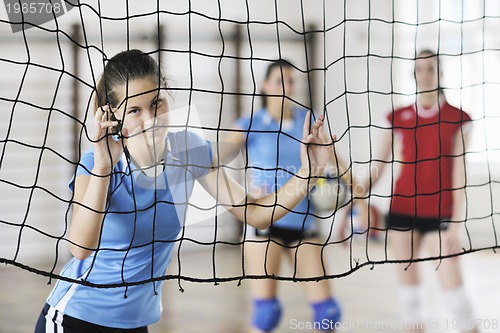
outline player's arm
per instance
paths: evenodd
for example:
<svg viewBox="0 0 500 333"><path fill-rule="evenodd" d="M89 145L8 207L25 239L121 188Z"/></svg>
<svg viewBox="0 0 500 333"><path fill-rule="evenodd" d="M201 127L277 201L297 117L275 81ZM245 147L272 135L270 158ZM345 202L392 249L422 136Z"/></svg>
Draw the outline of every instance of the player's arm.
<svg viewBox="0 0 500 333"><path fill-rule="evenodd" d="M393 155L393 140L392 129L388 128L383 131L381 140L379 146L374 148L378 151L373 155L380 157L375 159L371 162L371 166L369 172L369 177L365 180L364 184L359 186L358 193L359 191L360 196L364 197L370 194L372 189L376 184L380 178L384 171L387 165L392 163L392 159L389 158ZM364 193L361 195L362 191Z"/></svg>
<svg viewBox="0 0 500 333"><path fill-rule="evenodd" d="M333 148L330 152L329 157L330 163L337 169L337 174L342 180L349 188L354 197L361 197L365 194L364 191L361 191L362 187L358 186L358 182L352 173L352 167L348 167L345 162L335 151Z"/></svg>
<svg viewBox="0 0 500 333"><path fill-rule="evenodd" d="M116 141L108 134L111 129L118 124L117 121L110 120L112 111L108 106L98 109L95 114L94 159L94 165L90 175L80 175L76 176L74 187L73 212L69 231L70 251L77 258L82 260L89 256L97 247L99 243L102 223L105 213L105 208L110 180L110 175L114 166L123 152L123 144L121 140ZM125 135L128 133L124 130Z"/></svg>
<svg viewBox="0 0 500 333"><path fill-rule="evenodd" d="M73 213L69 230L70 251L76 258L82 260L89 256L97 247L99 242L102 223L104 216L106 200L110 179L108 172L108 176L98 176L100 170L93 170L91 176L83 175L77 176L75 180Z"/></svg>
<svg viewBox="0 0 500 333"><path fill-rule="evenodd" d="M302 166L291 179L275 192L263 197L256 199L249 195L243 186L242 186L226 173L223 168L217 168L199 181L204 187L220 204L224 206L239 219L257 228L265 228L289 212L306 196L315 184L318 177L322 175L328 158L328 152L331 148L331 142L325 142L323 135L323 117L319 118L311 127L311 131L309 135L309 120L310 114L307 114L304 126L304 136L301 147L301 156Z"/></svg>
<svg viewBox="0 0 500 333"><path fill-rule="evenodd" d="M454 138L452 170L452 185L453 211L447 231L443 235L443 241L442 250L444 254L449 254L460 253L462 250L462 240L461 242L459 231L462 224L466 219L465 204L466 206L465 195L466 178L465 167L465 153L467 150L468 139L469 135L467 126L461 128Z"/></svg>
<svg viewBox="0 0 500 333"><path fill-rule="evenodd" d="M466 175L465 167L466 163L466 158L465 153L467 150L469 139L470 125L468 124L456 133L454 140L452 175L452 181L453 211L452 222L459 222L457 223L451 223L450 229L458 229L459 223L465 221L466 218L465 213L465 204L466 206L465 197Z"/></svg>
<svg viewBox="0 0 500 333"><path fill-rule="evenodd" d="M222 167L199 180L202 185L217 201L221 205L234 215L240 220L245 222L252 226L260 229L268 227L272 221L276 221L292 210L307 194L317 181L314 179L309 179L309 173L305 168L301 168L287 183L275 192L263 197L257 199L248 194L244 187L228 174Z"/></svg>
<svg viewBox="0 0 500 333"><path fill-rule="evenodd" d="M234 160L238 155L242 148L245 143L246 137L245 133L237 128L234 130L229 131L222 134L220 140L211 146L213 159L212 163L215 167L228 164Z"/></svg>

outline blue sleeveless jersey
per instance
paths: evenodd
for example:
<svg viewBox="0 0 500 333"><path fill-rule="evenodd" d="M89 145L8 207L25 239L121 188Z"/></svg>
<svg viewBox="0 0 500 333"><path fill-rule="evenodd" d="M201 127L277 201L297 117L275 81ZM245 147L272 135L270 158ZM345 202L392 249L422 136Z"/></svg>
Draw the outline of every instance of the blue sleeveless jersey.
<svg viewBox="0 0 500 333"><path fill-rule="evenodd" d="M283 186L301 167L300 154L300 142L303 136L303 125L308 110L296 108L293 111L293 122L283 122L280 131L280 123L274 120L268 113L266 109L261 109L250 116L244 117L238 120L237 124L240 129L246 131L246 147L248 159L248 177L249 187L260 195L269 194ZM303 200L286 215L272 224L278 227L299 230L313 227L313 217L309 214L311 209L307 198Z"/></svg>
<svg viewBox="0 0 500 333"><path fill-rule="evenodd" d="M83 280L96 284L109 285L125 283L137 284L126 287L98 288L59 280L48 298L47 303L64 314L102 326L121 328L132 328L146 326L160 320L162 281L148 282L148 280L162 277L165 273L184 220L185 211L196 179L208 173L211 167L211 152L209 143L195 134L185 131L168 134L165 161L165 168L162 174L157 177L149 177L124 158L118 162L112 173L109 191L109 197L98 250L84 260L72 259L63 268L61 275L76 280ZM94 162L93 152L88 152L82 156L76 175L90 175ZM73 191L74 179L69 185Z"/></svg>

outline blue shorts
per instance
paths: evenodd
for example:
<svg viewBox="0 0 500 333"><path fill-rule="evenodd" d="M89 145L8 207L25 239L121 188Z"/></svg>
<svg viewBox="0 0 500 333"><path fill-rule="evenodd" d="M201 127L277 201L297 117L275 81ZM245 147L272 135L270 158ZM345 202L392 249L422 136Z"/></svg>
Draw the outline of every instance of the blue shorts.
<svg viewBox="0 0 500 333"><path fill-rule="evenodd" d="M105 327L74 318L66 315L63 315L46 304L43 309L38 319L35 329L35 333L110 333L148 333L148 327L143 327L131 329L125 329ZM48 319L50 323L46 323ZM50 311L51 315L48 315Z"/></svg>

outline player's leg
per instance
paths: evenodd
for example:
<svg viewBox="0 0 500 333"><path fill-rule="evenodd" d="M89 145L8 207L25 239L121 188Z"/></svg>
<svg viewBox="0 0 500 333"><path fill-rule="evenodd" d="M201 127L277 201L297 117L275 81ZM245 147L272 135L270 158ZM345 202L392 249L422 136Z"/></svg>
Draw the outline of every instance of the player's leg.
<svg viewBox="0 0 500 333"><path fill-rule="evenodd" d="M461 320L461 332L478 332L470 300L464 289L463 280L460 261L460 257L453 257L437 261L435 265L439 265L437 270L440 282L443 289L445 301L448 308L456 320ZM444 230L441 233L437 231L426 233L425 240L425 245L429 252L429 256L436 257L449 255L452 253L446 253L446 248L442 244Z"/></svg>
<svg viewBox="0 0 500 333"><path fill-rule="evenodd" d="M336 300L332 296L329 280L325 279L319 281L301 282L301 284L305 289L308 301L312 308L313 314L313 321L317 327L324 331L332 331L335 327L335 323L339 322L341 318L341 310L339 305ZM296 268L296 278L308 278L321 277L325 275L324 267L326 267L321 251L322 248L320 239L316 238L306 240L296 248L292 248L288 250L288 257L291 263L292 267Z"/></svg>
<svg viewBox="0 0 500 333"><path fill-rule="evenodd" d="M423 328L422 325L423 321L422 314L422 305L418 267L417 263L404 262L397 265L398 275L400 283L398 293L402 318L409 328L408 332L421 332ZM421 245L421 233L411 230L407 231L389 230L387 239L391 252L390 260L399 260L406 261L414 259L418 257L418 253Z"/></svg>
<svg viewBox="0 0 500 333"><path fill-rule="evenodd" d="M251 327L251 332L255 333L266 332L270 332L277 327L281 318L281 305L277 298L277 280L271 279L251 279L250 283L253 302L253 311ZM250 275L274 275L279 276L280 265L283 248L279 245L263 238L256 241L252 240L245 243L245 255L246 273Z"/></svg>

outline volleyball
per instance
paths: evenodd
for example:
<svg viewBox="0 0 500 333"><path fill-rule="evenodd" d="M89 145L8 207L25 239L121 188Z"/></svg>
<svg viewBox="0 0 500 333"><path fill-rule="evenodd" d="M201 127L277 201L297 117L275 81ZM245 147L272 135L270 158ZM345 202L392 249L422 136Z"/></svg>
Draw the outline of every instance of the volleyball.
<svg viewBox="0 0 500 333"><path fill-rule="evenodd" d="M341 178L335 175L328 175L323 178L319 178L315 186L310 193L310 198L313 209L319 212L334 212L344 204L347 198L347 186Z"/></svg>

